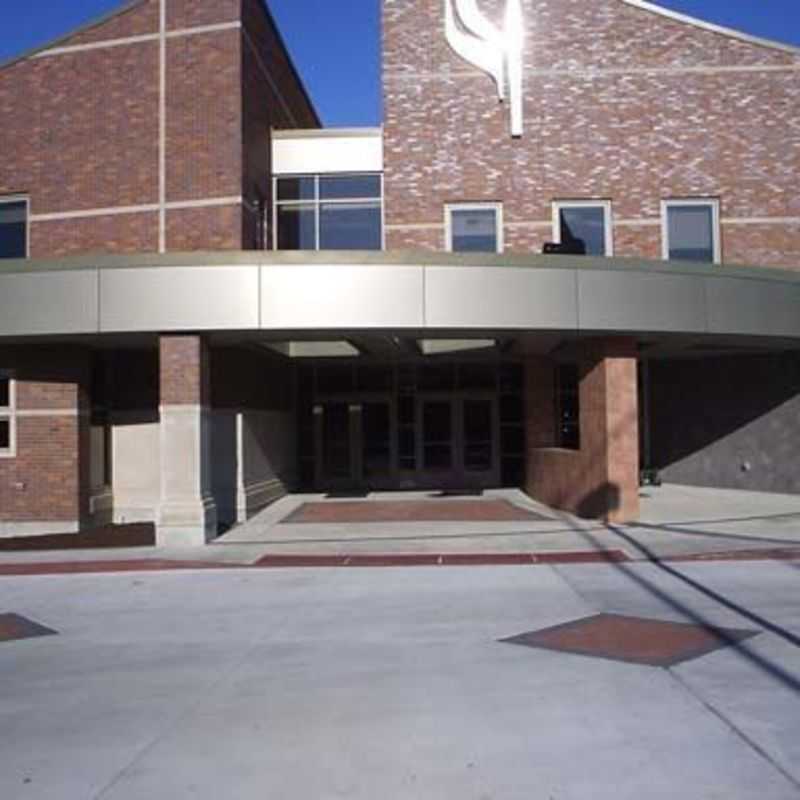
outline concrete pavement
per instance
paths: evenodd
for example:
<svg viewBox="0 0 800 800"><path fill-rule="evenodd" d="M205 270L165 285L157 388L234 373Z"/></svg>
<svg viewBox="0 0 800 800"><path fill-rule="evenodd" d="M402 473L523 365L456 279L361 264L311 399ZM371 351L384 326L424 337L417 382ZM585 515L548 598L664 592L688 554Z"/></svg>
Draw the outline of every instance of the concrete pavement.
<svg viewBox="0 0 800 800"><path fill-rule="evenodd" d="M786 800L800 796L800 572L797 564L765 562L364 570L242 570L0 578L0 610L23 615L60 633L56 636L0 644L0 796L5 800L187 798L426 798L576 800L661 798ZM736 646L666 669L509 645L497 640L593 615L600 611L750 630L759 634Z"/></svg>

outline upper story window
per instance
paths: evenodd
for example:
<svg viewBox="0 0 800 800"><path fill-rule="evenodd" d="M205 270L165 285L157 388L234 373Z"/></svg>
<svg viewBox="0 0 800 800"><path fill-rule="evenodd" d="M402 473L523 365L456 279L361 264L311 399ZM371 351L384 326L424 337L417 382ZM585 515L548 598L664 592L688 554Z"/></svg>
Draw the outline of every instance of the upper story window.
<svg viewBox="0 0 800 800"><path fill-rule="evenodd" d="M382 176L378 174L286 176L275 179L275 247L279 250L381 250L383 246Z"/></svg>
<svg viewBox="0 0 800 800"><path fill-rule="evenodd" d="M498 203L478 203L474 204L454 204L445 206L446 247L449 252L475 252L500 253L503 249L503 232L502 205Z"/></svg>
<svg viewBox="0 0 800 800"><path fill-rule="evenodd" d="M0 259L28 258L28 199L24 197L0 197Z"/></svg>
<svg viewBox="0 0 800 800"><path fill-rule="evenodd" d="M662 226L663 258L671 260L684 260L717 263L721 260L720 222L719 201L715 199L683 199L662 201Z"/></svg>
<svg viewBox="0 0 800 800"><path fill-rule="evenodd" d="M613 256L613 241L611 211L611 203L607 201L556 201L553 205L554 240L559 244L572 245L574 252L592 256Z"/></svg>
<svg viewBox="0 0 800 800"><path fill-rule="evenodd" d="M15 456L15 385L11 373L0 369L0 458L6 458Z"/></svg>

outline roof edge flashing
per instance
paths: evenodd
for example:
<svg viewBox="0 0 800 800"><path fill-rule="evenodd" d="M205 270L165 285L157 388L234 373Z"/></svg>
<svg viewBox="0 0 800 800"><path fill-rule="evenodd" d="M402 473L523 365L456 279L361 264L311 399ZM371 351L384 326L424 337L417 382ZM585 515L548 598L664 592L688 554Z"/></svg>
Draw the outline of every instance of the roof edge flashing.
<svg viewBox="0 0 800 800"><path fill-rule="evenodd" d="M753 35L742 31L695 17L685 13L666 8L648 0L620 0L625 4L686 24L748 43L754 45L782 51L791 55L800 56L800 47L770 39Z"/></svg>

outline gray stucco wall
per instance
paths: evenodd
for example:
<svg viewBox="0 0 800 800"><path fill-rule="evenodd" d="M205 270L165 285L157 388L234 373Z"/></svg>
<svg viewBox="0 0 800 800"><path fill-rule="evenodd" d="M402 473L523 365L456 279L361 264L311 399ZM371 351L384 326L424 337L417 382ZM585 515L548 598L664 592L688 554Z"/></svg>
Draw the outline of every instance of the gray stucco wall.
<svg viewBox="0 0 800 800"><path fill-rule="evenodd" d="M650 362L652 460L666 481L680 484L800 494L800 353L756 355Z"/></svg>

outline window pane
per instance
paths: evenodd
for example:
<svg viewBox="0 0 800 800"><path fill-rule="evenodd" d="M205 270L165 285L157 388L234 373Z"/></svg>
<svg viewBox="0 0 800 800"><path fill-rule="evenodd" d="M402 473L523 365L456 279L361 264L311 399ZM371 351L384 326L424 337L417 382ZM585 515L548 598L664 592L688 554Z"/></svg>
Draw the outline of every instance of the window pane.
<svg viewBox="0 0 800 800"><path fill-rule="evenodd" d="M10 379L1 375L0 376L0 408L6 408L10 407Z"/></svg>
<svg viewBox="0 0 800 800"><path fill-rule="evenodd" d="M13 258L25 258L27 254L27 204L23 202L11 202L9 203L0 203L0 258L8 259Z"/></svg>
<svg viewBox="0 0 800 800"><path fill-rule="evenodd" d="M10 438L10 421L6 419L0 419L0 450L9 450L11 445Z"/></svg>
<svg viewBox="0 0 800 800"><path fill-rule="evenodd" d="M315 200L315 179L312 177L297 177L295 178L281 178L277 180L277 197L278 201L306 200Z"/></svg>
<svg viewBox="0 0 800 800"><path fill-rule="evenodd" d="M353 176L320 176L320 199L360 199L373 198L380 199L381 193L380 175L357 175Z"/></svg>
<svg viewBox="0 0 800 800"><path fill-rule="evenodd" d="M497 252L497 212L493 209L478 209L474 210L451 210L452 249L455 252Z"/></svg>
<svg viewBox="0 0 800 800"><path fill-rule="evenodd" d="M382 245L381 203L366 203L364 204L322 204L320 208L320 250L380 250Z"/></svg>
<svg viewBox="0 0 800 800"><path fill-rule="evenodd" d="M278 250L316 250L316 223L314 207L310 206L278 207Z"/></svg>
<svg viewBox="0 0 800 800"><path fill-rule="evenodd" d="M693 205L681 206L668 207L668 231L669 255L670 259L714 262L713 219L712 206L697 206Z"/></svg>
<svg viewBox="0 0 800 800"><path fill-rule="evenodd" d="M607 255L605 243L605 208L601 206L593 206L589 207L579 207L561 208L560 213L560 240L562 244L575 243L582 244L586 255L601 256Z"/></svg>

